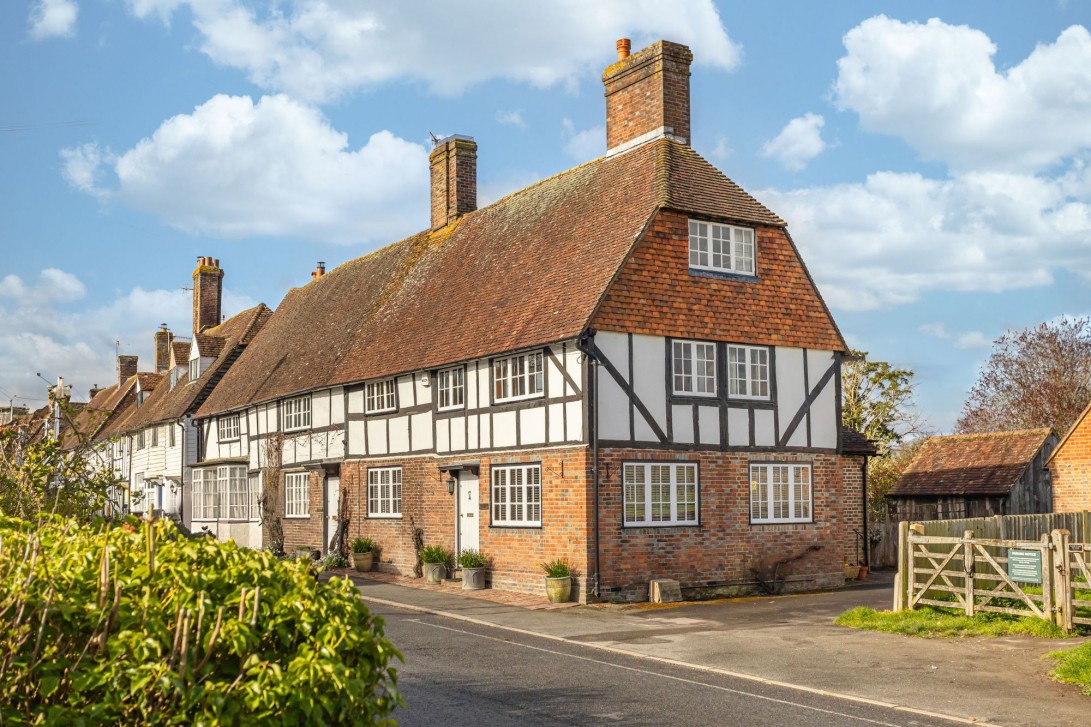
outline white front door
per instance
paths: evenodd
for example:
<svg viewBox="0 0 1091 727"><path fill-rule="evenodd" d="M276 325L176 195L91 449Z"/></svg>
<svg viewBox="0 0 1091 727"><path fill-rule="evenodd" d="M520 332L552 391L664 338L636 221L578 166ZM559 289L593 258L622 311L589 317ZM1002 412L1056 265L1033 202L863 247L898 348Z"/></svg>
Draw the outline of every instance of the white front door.
<svg viewBox="0 0 1091 727"><path fill-rule="evenodd" d="M456 506L458 521L458 530L459 538L458 547L459 551L471 549L479 550L479 523L480 519L479 504L479 476L463 469L459 474Z"/></svg>
<svg viewBox="0 0 1091 727"><path fill-rule="evenodd" d="M326 516L325 533L326 553L329 554L331 541L336 535L338 526L339 498L340 491L339 476L329 476L326 480Z"/></svg>

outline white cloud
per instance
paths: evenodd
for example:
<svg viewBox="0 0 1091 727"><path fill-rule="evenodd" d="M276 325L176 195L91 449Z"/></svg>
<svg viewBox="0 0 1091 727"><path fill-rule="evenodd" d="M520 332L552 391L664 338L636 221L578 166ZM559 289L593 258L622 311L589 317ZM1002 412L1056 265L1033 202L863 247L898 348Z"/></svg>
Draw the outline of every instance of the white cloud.
<svg viewBox="0 0 1091 727"><path fill-rule="evenodd" d="M760 152L762 156L776 159L786 168L793 171L800 171L815 157L826 149L827 145L820 135L825 122L823 116L812 113L790 120L775 138L765 144Z"/></svg>
<svg viewBox="0 0 1091 727"><path fill-rule="evenodd" d="M606 150L606 126L596 126L583 130L577 130L573 122L566 117L562 121L562 135L567 139L564 144L563 149L566 154L577 161L584 162L602 156Z"/></svg>
<svg viewBox="0 0 1091 727"><path fill-rule="evenodd" d="M944 340L950 340L956 349L986 348L992 345L992 341L984 333L976 330L958 333L951 333L942 322L933 322L918 326L918 332Z"/></svg>
<svg viewBox="0 0 1091 727"><path fill-rule="evenodd" d="M44 398L44 385L34 374L40 371L48 380L62 374L82 397L95 384L106 386L115 380L115 341L121 341L121 353L139 355L141 371L152 368L152 337L160 322L167 322L178 336L188 336L191 322L191 294L178 290L146 290L138 287L126 292L119 292L103 304L86 308L74 308L70 303L85 298L86 288L76 275L57 269L46 269L41 272L36 283L30 284L11 274L0 280L0 371L5 372L0 387L22 396ZM253 300L224 289L223 312L229 316L256 304Z"/></svg>
<svg viewBox="0 0 1091 727"><path fill-rule="evenodd" d="M71 37L75 35L75 26L79 9L77 3L72 0L39 0L32 5L29 16L29 36L35 40L63 37Z"/></svg>
<svg viewBox="0 0 1091 727"><path fill-rule="evenodd" d="M499 124L508 125L524 128L526 127L526 123L522 115L521 111L517 110L512 111L498 111L496 117Z"/></svg>
<svg viewBox="0 0 1091 727"><path fill-rule="evenodd" d="M562 84L573 88L581 78L597 78L602 66L611 59L616 38L633 37L635 49L652 40L669 38L692 46L696 62L730 70L738 64L742 49L727 35L712 0L677 3L670 0L602 0L591 6L578 0L551 0L533 3L499 3L488 0L467 0L456 7L440 0L412 3L347 0L289 0L262 11L232 0L127 0L131 11L138 17L156 17L168 22L179 8L186 7L201 38L200 50L217 63L243 70L256 85L313 101L325 101L354 90L370 88L397 79L419 80L437 94L454 95L475 84L498 77L542 87Z"/></svg>
<svg viewBox="0 0 1091 727"><path fill-rule="evenodd" d="M730 145L728 139L722 135L717 135L716 142L711 154L715 159L722 162L735 154L734 150Z"/></svg>
<svg viewBox="0 0 1091 727"><path fill-rule="evenodd" d="M985 169L1032 171L1044 169L1091 145L1091 34L1082 26L1070 26L1051 44L1039 45L1027 58L1004 71L997 70L993 60L997 47L983 31L934 19L924 24L894 20L881 15L866 20L843 36L847 54L838 61L839 74L832 91L840 109L857 112L864 130L901 137L928 159L944 161L956 170Z"/></svg>
<svg viewBox="0 0 1091 727"><path fill-rule="evenodd" d="M1073 190L1088 189L1088 170L1081 167L1058 179L1013 174L973 173L947 180L933 180L917 174L882 172L872 174L862 183L782 191L764 190L755 194L788 221L794 237L828 301L837 308L856 310L873 309L915 301L930 291L944 290L997 292L1046 285L1053 281L1053 272L1064 268L1085 276L1091 268L1091 247L1088 243L1091 209L1087 195L1072 195Z"/></svg>
<svg viewBox="0 0 1091 727"><path fill-rule="evenodd" d="M119 155L90 144L62 151L65 178L77 188L158 216L171 225L187 231L231 237L254 236L287 236L342 243L389 242L426 225L428 205L428 153L423 145L405 141L384 130L372 135L361 148L351 149L346 135L333 129L319 111L282 95L262 97L256 104L248 97L217 95L192 111L166 120L152 135ZM109 171L110 183L102 181Z"/></svg>

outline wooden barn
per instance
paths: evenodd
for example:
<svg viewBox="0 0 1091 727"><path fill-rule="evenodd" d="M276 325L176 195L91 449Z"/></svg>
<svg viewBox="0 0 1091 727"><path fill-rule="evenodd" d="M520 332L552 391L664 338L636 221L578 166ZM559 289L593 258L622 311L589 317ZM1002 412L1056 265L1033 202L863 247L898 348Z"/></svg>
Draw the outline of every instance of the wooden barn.
<svg viewBox="0 0 1091 727"><path fill-rule="evenodd" d="M1045 464L1059 441L1056 434L1049 428L1027 430L933 437L926 441L917 455L887 496L893 500L893 515L900 520L932 520L1051 512L1053 505L1051 475Z"/></svg>

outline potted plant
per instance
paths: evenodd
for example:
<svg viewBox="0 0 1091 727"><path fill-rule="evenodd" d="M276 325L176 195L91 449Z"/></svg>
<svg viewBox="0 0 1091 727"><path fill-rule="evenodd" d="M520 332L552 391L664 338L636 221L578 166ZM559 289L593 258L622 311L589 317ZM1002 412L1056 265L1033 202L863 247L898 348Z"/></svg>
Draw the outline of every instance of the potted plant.
<svg viewBox="0 0 1091 727"><path fill-rule="evenodd" d="M844 576L846 580L855 580L859 578L860 572L860 566L852 563L844 563Z"/></svg>
<svg viewBox="0 0 1091 727"><path fill-rule="evenodd" d="M572 584L572 577L575 573L571 565L564 559L556 559L541 563L541 567L545 574L546 589L548 600L552 603L560 603L570 601Z"/></svg>
<svg viewBox="0 0 1091 727"><path fill-rule="evenodd" d="M418 554L423 565L423 573L426 584L438 584L445 578L448 564L452 558L450 551L440 545L433 545L422 548Z"/></svg>
<svg viewBox="0 0 1091 727"><path fill-rule="evenodd" d="M372 569L374 562L374 558L379 549L377 545L371 538L363 537L357 537L352 541L351 546L353 563L355 570L362 572L366 572Z"/></svg>
<svg viewBox="0 0 1091 727"><path fill-rule="evenodd" d="M459 553L457 561L462 571L463 590L479 590L485 588L485 572L489 565L489 557L478 550L466 549Z"/></svg>

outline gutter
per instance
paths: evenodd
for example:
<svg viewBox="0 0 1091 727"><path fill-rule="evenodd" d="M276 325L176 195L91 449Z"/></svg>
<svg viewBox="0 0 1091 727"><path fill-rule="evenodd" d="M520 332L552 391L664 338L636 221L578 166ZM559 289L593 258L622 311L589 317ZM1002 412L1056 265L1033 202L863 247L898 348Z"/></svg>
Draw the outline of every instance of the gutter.
<svg viewBox="0 0 1091 727"><path fill-rule="evenodd" d="M599 449L598 435L599 431L598 412L598 388L597 383L599 362L594 353L597 349L594 344L594 338L596 331L592 328L587 328L579 336L576 343L577 347L587 358L591 367L588 378L587 386L588 416L589 430L588 434L592 449L593 457L592 472L593 490L594 546L594 572L592 576L592 596L600 598L600 500L599 496L600 484Z"/></svg>

